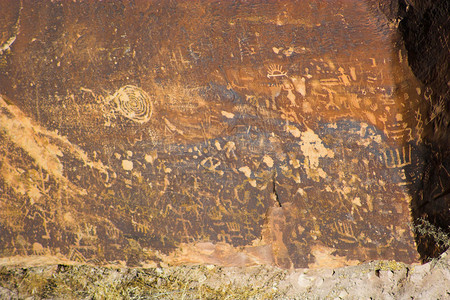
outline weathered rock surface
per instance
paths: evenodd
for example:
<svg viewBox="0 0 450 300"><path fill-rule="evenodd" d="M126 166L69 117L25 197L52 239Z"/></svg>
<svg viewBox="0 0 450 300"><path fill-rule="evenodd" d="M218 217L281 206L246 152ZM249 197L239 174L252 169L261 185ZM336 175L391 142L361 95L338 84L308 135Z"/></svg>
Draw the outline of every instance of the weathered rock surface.
<svg viewBox="0 0 450 300"><path fill-rule="evenodd" d="M0 256L23 262L30 255L104 265L152 266L161 263L179 264L202 263L232 266L270 264L285 268L335 267L379 259L392 259L410 264L419 260L411 228L411 202L421 189L427 169L426 125L435 123L439 106L432 104L431 92L415 77L408 64L405 47L395 25L371 2L353 1L232 2L218 3L206 1L188 2L64 2L4 1L5 14L1 37L0 86ZM445 184L440 184L436 195L445 194Z"/></svg>
<svg viewBox="0 0 450 300"><path fill-rule="evenodd" d="M431 224L442 229L448 236L450 232L450 97L450 47L448 41L450 34L450 1L444 1L418 0L410 2L407 10L403 13L399 28L408 52L408 61L416 77L426 85L427 102L423 103L428 120L424 124L424 134L425 147L428 153L424 157L426 161L421 187L413 195L412 207L413 217L417 226L422 227ZM432 257L436 257L446 249L442 243L429 235L417 234L418 250L425 261Z"/></svg>
<svg viewBox="0 0 450 300"><path fill-rule="evenodd" d="M269 266L257 266L244 268L232 267L218 267L213 265L172 267L143 269L93 267L93 266L56 265L24 268L11 266L0 267L0 298L15 299L23 299L29 297L51 299L62 299L99 298L114 299L118 298L133 299L149 298L154 299L448 299L450 295L450 253L447 252L439 259L423 265L407 265L393 261L376 261L359 265L334 269L310 269L284 270Z"/></svg>

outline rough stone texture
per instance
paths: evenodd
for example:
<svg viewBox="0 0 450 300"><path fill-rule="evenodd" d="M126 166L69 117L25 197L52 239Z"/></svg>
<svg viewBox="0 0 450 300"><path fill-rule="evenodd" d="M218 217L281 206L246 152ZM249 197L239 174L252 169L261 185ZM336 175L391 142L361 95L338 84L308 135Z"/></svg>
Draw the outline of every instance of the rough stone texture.
<svg viewBox="0 0 450 300"><path fill-rule="evenodd" d="M403 37L408 54L408 61L415 75L425 86L426 101L421 104L428 118L423 131L425 167L422 178L422 184L417 191L413 191L412 211L416 226L421 226L430 224L442 230L448 235L450 234L450 108L450 45L449 41L450 33L450 1L433 1L425 0L423 1L411 1L402 14L403 18L399 25L399 29ZM429 235L418 234L417 239L418 249L421 254L421 258L426 261L431 257L436 257L445 250L447 246Z"/></svg>
<svg viewBox="0 0 450 300"><path fill-rule="evenodd" d="M87 266L73 266L63 264L46 266L22 268L10 265L0 268L0 298L13 299L23 299L29 297L51 299L118 299L292 299L450 299L450 253L446 252L439 259L423 265L407 265L393 261L376 261L355 266L333 269L309 269L285 270L269 266L257 266L244 268L230 267L218 267L213 265L168 267L144 269L138 268L111 268Z"/></svg>
<svg viewBox="0 0 450 300"><path fill-rule="evenodd" d="M441 113L448 111L444 88L435 93L430 82L420 82L409 67L407 54L414 49L407 40L406 49L395 23L381 11L404 15L402 31L416 15L405 8L379 9L376 1L348 1L224 2L161 2L103 1L65 2L5 1L1 36L0 87L0 255L14 261L28 261L27 255L39 255L50 260L68 260L105 265L153 266L159 263L203 263L231 266L270 264L285 268L339 267L377 259L394 259L408 264L419 260L410 224L412 215L447 231L448 181L448 158L441 146L448 123ZM436 205L421 213L426 196L445 209L429 218ZM434 256L443 251L442 244L428 246Z"/></svg>

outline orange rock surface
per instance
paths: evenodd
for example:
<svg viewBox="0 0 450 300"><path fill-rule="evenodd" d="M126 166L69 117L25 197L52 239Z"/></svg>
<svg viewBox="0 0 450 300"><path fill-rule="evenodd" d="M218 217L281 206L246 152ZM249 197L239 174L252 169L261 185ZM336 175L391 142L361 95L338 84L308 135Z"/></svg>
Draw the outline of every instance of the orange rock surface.
<svg viewBox="0 0 450 300"><path fill-rule="evenodd" d="M15 258L38 255L86 263L143 266L155 264L207 263L230 266L273 264L284 268L345 266L376 259L393 259L407 263L419 261L411 226L410 204L424 168L421 150L425 118L424 105L430 95L409 69L405 49L394 25L377 8L364 1L213 1L139 1L23 2L20 8L16 1L4 1L6 26L2 24L0 74L0 256Z"/></svg>

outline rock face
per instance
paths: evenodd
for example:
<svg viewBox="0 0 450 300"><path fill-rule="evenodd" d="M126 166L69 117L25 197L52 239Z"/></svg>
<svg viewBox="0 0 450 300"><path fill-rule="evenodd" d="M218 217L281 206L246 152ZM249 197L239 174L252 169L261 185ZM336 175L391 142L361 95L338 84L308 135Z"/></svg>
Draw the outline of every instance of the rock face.
<svg viewBox="0 0 450 300"><path fill-rule="evenodd" d="M334 267L378 259L393 259L410 264L419 260L412 231L410 205L422 185L428 150L425 145L427 125L435 119L429 111L432 91L416 79L408 64L407 53L396 27L372 2L352 1L230 2L160 2L104 1L66 2L2 1L5 24L1 29L0 97L0 255L14 259L32 255L100 264L151 265L162 261L170 264L205 263L233 266L272 264L283 268L302 267Z"/></svg>
<svg viewBox="0 0 450 300"><path fill-rule="evenodd" d="M399 26L408 52L408 61L416 77L426 85L428 99L422 104L427 118L424 129L424 146L429 155L425 155L427 163L425 168L421 187L414 195L412 206L413 217L418 228L429 227L430 224L450 236L450 113L450 49L448 41L450 34L450 3L446 1L425 1L412 1L407 11L403 13L404 17ZM427 260L431 257L436 257L449 247L434 235L419 233L417 239L418 249L423 260Z"/></svg>
<svg viewBox="0 0 450 300"><path fill-rule="evenodd" d="M359 265L333 269L306 269L284 270L271 266L263 265L244 268L238 267L217 267L213 265L195 266L175 266L163 268L129 268L69 265L30 266L27 268L9 265L0 268L0 297L7 299L22 299L32 297L42 299L74 299L100 297L111 299L121 298L134 299L160 298L165 299L222 299L226 298L239 299L418 299L447 299L450 294L450 256L447 251L438 259L423 265L407 265L393 261L375 261Z"/></svg>

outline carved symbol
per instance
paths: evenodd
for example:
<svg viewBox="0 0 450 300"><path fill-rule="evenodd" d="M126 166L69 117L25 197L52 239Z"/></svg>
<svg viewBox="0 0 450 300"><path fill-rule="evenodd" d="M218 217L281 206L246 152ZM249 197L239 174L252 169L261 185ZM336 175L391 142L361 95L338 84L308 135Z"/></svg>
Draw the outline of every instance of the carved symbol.
<svg viewBox="0 0 450 300"><path fill-rule="evenodd" d="M445 111L445 105L444 98L442 97L440 97L439 101L435 106L434 104L432 110L431 114L430 119L427 123L428 124L434 120L435 118L436 120L436 124L440 124L443 116L443 112ZM440 126L436 126L435 130L437 130L439 127Z"/></svg>
<svg viewBox="0 0 450 300"><path fill-rule="evenodd" d="M295 89L293 84L291 82L287 82L287 81L283 83L282 88L284 90L288 92L287 98L290 100L291 104L291 106L297 107L298 106L295 100L296 100L296 96L294 95L293 90Z"/></svg>
<svg viewBox="0 0 450 300"><path fill-rule="evenodd" d="M410 145L406 145L401 148L401 152L400 153L399 149L392 150L388 150L385 152L383 154L387 169L388 168L397 168L405 166L411 164L411 147Z"/></svg>
<svg viewBox="0 0 450 300"><path fill-rule="evenodd" d="M283 69L281 65L277 65L273 64L268 67L267 76L269 78L274 78L287 77L287 72L283 71Z"/></svg>
<svg viewBox="0 0 450 300"><path fill-rule="evenodd" d="M165 129L169 130L170 132L174 132L180 134L180 135L184 135L184 132L176 127L176 126L172 124L169 120L164 117L163 118L165 125Z"/></svg>
<svg viewBox="0 0 450 300"><path fill-rule="evenodd" d="M73 261L84 263L86 262L86 258L77 250L78 249L72 248L69 255L69 259Z"/></svg>
<svg viewBox="0 0 450 300"><path fill-rule="evenodd" d="M131 222L133 227L133 230L136 232L144 233L147 234L150 230L149 226L146 225L135 221L134 220L132 216Z"/></svg>
<svg viewBox="0 0 450 300"><path fill-rule="evenodd" d="M349 86L350 84L350 76L346 75L343 68L341 67L337 70L339 71L341 75L338 76L340 82L345 86Z"/></svg>
<svg viewBox="0 0 450 300"><path fill-rule="evenodd" d="M246 95L246 101L247 101L253 105L257 105L258 103L256 96L252 95Z"/></svg>
<svg viewBox="0 0 450 300"><path fill-rule="evenodd" d="M226 157L230 159L231 158L237 159L237 157L235 153L236 147L235 143L231 141L227 142L223 148L223 149L226 153Z"/></svg>
<svg viewBox="0 0 450 300"><path fill-rule="evenodd" d="M412 136L412 129L410 128L400 128L402 127L400 126L392 126L389 128L387 128L387 135L391 138L395 140L401 140L406 138L406 141L410 141L413 139ZM394 128L399 128L401 129L392 129Z"/></svg>
<svg viewBox="0 0 450 300"><path fill-rule="evenodd" d="M231 235L226 233L222 230L221 229L221 233L217 235L217 238L221 241L225 243L230 243L232 242L231 237Z"/></svg>
<svg viewBox="0 0 450 300"><path fill-rule="evenodd" d="M42 245L42 244L35 242L35 244L34 242L32 246L33 254L36 255L45 255L47 251L46 252L47 248L46 250Z"/></svg>
<svg viewBox="0 0 450 300"><path fill-rule="evenodd" d="M420 143L422 141L423 131L424 131L423 127L423 123L422 116L419 109L418 111L417 109L415 116L415 118L417 122L416 128L418 136L417 142Z"/></svg>
<svg viewBox="0 0 450 300"><path fill-rule="evenodd" d="M175 220L182 223L184 236L182 236L183 240L184 238L186 242L189 242L192 238L188 231L188 228L186 224L188 224L191 229L192 227L192 225L190 221L183 218L178 218Z"/></svg>
<svg viewBox="0 0 450 300"><path fill-rule="evenodd" d="M294 85L296 91L302 95L304 98L306 95L306 81L305 77L291 77L292 84Z"/></svg>
<svg viewBox="0 0 450 300"><path fill-rule="evenodd" d="M254 55L258 55L260 51L258 46L259 44L258 40L257 35L253 36L245 36L242 38L238 38L238 43L241 61L243 61L244 57L250 57Z"/></svg>
<svg viewBox="0 0 450 300"><path fill-rule="evenodd" d="M219 208L215 207L208 211L207 215L211 220L218 221L222 220L223 215L222 214Z"/></svg>
<svg viewBox="0 0 450 300"><path fill-rule="evenodd" d="M349 243L353 243L357 242L357 238L355 237L354 232L352 226L352 224L344 223L345 224L335 222L334 224L335 226L336 232L342 237L339 237L339 239L345 242Z"/></svg>
<svg viewBox="0 0 450 300"><path fill-rule="evenodd" d="M190 62L189 60L185 60L183 56L180 47L178 50L178 58L176 52L172 52L172 56L169 61L175 65L177 69L183 69L187 68L190 64Z"/></svg>
<svg viewBox="0 0 450 300"><path fill-rule="evenodd" d="M126 85L118 90L112 97L110 97L108 102L115 104L117 111L127 118L139 123L144 123L150 120L152 114L153 108L152 103L149 96L145 91L138 87L131 85Z"/></svg>
<svg viewBox="0 0 450 300"><path fill-rule="evenodd" d="M221 163L218 159L211 157L209 157L202 160L200 164L206 169L214 173L218 173L219 175L223 175L224 173L223 171L219 170L217 170L217 167L219 167Z"/></svg>
<svg viewBox="0 0 450 300"><path fill-rule="evenodd" d="M431 103L433 91L430 87L426 87L426 88L423 95L426 100Z"/></svg>
<svg viewBox="0 0 450 300"><path fill-rule="evenodd" d="M227 222L226 224L229 231L232 232L239 232L240 230L240 225L238 223L234 222Z"/></svg>

